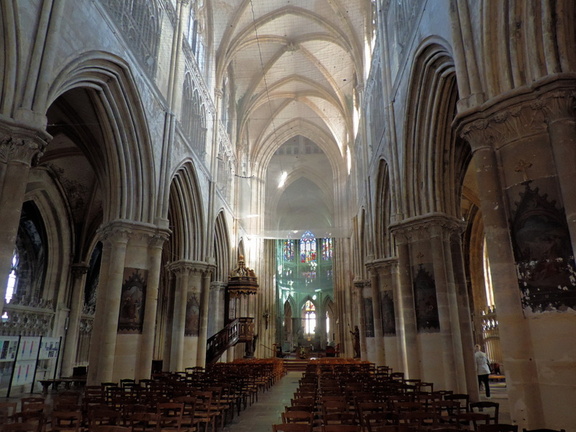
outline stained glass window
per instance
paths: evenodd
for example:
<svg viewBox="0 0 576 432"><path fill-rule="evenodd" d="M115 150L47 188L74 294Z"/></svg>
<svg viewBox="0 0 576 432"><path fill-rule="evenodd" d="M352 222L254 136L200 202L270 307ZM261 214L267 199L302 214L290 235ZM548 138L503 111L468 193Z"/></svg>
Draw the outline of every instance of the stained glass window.
<svg viewBox="0 0 576 432"><path fill-rule="evenodd" d="M332 239L330 238L324 238L322 241L322 257L323 261L332 260L333 251L332 246Z"/></svg>
<svg viewBox="0 0 576 432"><path fill-rule="evenodd" d="M317 256L317 244L316 239L310 231L306 231L302 236L300 244L300 257L301 263L309 263L316 262Z"/></svg>
<svg viewBox="0 0 576 432"><path fill-rule="evenodd" d="M304 310L304 325L306 334L312 334L315 332L316 322L316 318L315 305L309 300L305 303Z"/></svg>
<svg viewBox="0 0 576 432"><path fill-rule="evenodd" d="M287 261L293 261L294 259L294 248L295 248L294 244L294 240L285 240L284 243L283 248L283 252L284 260Z"/></svg>

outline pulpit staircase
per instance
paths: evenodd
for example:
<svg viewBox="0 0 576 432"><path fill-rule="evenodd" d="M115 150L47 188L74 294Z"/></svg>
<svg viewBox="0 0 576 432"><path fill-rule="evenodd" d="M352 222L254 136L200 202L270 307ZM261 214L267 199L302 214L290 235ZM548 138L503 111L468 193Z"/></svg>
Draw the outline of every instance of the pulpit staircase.
<svg viewBox="0 0 576 432"><path fill-rule="evenodd" d="M246 351L247 355L253 354L253 350L252 343L254 339L254 317L241 317L235 319L230 322L220 331L208 339L207 343L206 358L206 364L211 364L216 362L226 350L234 346L239 343L246 343Z"/></svg>

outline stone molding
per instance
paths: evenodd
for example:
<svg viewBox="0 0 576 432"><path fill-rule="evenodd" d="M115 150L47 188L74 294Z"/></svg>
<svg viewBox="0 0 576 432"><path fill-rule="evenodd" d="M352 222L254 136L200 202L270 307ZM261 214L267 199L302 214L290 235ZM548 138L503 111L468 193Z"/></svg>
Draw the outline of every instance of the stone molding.
<svg viewBox="0 0 576 432"><path fill-rule="evenodd" d="M141 243L146 243L151 247L161 247L168 238L170 233L168 229L159 228L153 225L130 221L117 220L101 227L98 231L101 241L106 242L118 243L127 242L131 240Z"/></svg>
<svg viewBox="0 0 576 432"><path fill-rule="evenodd" d="M445 214L435 213L411 218L390 226L390 231L394 236L398 243L409 243L417 241L423 241L428 240L434 237L444 237L448 238L455 234L461 235L465 228L465 222L451 216Z"/></svg>
<svg viewBox="0 0 576 432"><path fill-rule="evenodd" d="M215 266L206 262L198 261L191 261L181 260L170 263L166 265L166 269L170 272L177 276L181 276L187 273L191 274L198 273L203 276L210 273L214 272Z"/></svg>
<svg viewBox="0 0 576 432"><path fill-rule="evenodd" d="M455 122L458 135L467 141L475 152L483 148L497 149L512 141L540 134L547 133L548 125L555 121L568 118L574 120L576 113L576 76L562 76L552 81L526 87L514 92L510 92L499 98L488 102L480 107L477 111L459 114Z"/></svg>
<svg viewBox="0 0 576 432"><path fill-rule="evenodd" d="M0 121L0 162L7 163L14 162L21 163L28 166L33 166L37 164L38 160L42 155L48 143L52 137L44 131L24 127L23 125L12 124Z"/></svg>
<svg viewBox="0 0 576 432"><path fill-rule="evenodd" d="M394 270L398 265L398 258L386 258L384 259L379 259L368 262L367 261L365 265L369 272L374 272L380 276L385 275L392 274Z"/></svg>

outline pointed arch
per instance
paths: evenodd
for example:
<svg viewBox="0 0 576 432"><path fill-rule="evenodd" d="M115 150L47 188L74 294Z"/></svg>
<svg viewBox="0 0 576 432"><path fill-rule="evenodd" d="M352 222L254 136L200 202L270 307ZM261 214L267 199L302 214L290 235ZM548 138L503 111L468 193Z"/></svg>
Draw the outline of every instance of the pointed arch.
<svg viewBox="0 0 576 432"><path fill-rule="evenodd" d="M386 161L383 159L380 160L376 179L375 201L374 210L374 246L375 258L379 259L391 256L392 251L391 244L391 239L389 235L389 228L391 220L390 176L389 167Z"/></svg>
<svg viewBox="0 0 576 432"><path fill-rule="evenodd" d="M169 196L169 219L172 232L170 244L171 261L181 260L200 261L204 258L202 254L204 242L203 234L205 230L204 216L201 195L195 170L191 162L187 161L177 169L172 181Z"/></svg>
<svg viewBox="0 0 576 432"><path fill-rule="evenodd" d="M462 184L466 168L471 158L469 146L456 136L452 126L457 110L458 93L454 61L445 40L431 39L425 42L418 51L413 65L407 102L406 123L406 158L404 162L403 173L407 190L404 196L405 216L410 217L438 212L458 216Z"/></svg>
<svg viewBox="0 0 576 432"><path fill-rule="evenodd" d="M102 140L99 151L99 160L93 161L103 192L103 223L118 219L153 223L156 219L157 176L154 168L151 142L143 105L133 76L128 65L122 59L99 50L82 54L61 68L48 92L45 103L46 109L62 96L71 92L82 90L86 92L87 100L94 110Z"/></svg>
<svg viewBox="0 0 576 432"><path fill-rule="evenodd" d="M216 217L214 238L215 246L215 256L217 268L214 277L215 280L225 282L227 281L228 274L233 264L230 259L230 246L228 229L224 215L224 214L221 210Z"/></svg>

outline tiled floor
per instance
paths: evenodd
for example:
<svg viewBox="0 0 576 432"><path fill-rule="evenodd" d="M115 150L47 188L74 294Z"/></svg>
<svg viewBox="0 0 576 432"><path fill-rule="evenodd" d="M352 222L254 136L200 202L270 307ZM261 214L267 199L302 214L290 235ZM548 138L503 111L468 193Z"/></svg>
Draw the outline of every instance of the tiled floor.
<svg viewBox="0 0 576 432"><path fill-rule="evenodd" d="M231 422L226 425L223 432L272 432L272 424L281 423L281 414L284 410L285 406L289 406L292 398L298 386L298 381L302 375L302 372L289 372L285 376L268 391L259 395L259 401L253 404L245 410Z"/></svg>

